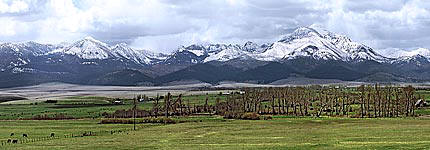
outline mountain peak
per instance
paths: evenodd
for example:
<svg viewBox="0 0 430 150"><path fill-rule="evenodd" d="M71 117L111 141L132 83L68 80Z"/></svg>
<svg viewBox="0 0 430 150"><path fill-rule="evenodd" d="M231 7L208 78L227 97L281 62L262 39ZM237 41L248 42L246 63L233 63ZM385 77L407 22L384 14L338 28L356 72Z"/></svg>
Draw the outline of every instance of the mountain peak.
<svg viewBox="0 0 430 150"><path fill-rule="evenodd" d="M327 31L322 26L317 24L315 24L305 27L299 27L291 33L287 35L283 38L268 48L263 54L264 57L259 57L264 60L289 59L294 59L300 57L310 57L316 59L322 59L327 60L329 59L347 61L353 61L372 60L380 62L388 61L388 59L376 53L369 47L363 44L358 43L353 41L346 36Z"/></svg>
<svg viewBox="0 0 430 150"><path fill-rule="evenodd" d="M125 43L118 43L120 44L116 44L113 48L115 49L119 48L124 49L130 49L130 47L127 47L129 46Z"/></svg>
<svg viewBox="0 0 430 150"><path fill-rule="evenodd" d="M426 48L419 48L415 50L417 53L421 55L426 57L430 57L430 50Z"/></svg>
<svg viewBox="0 0 430 150"><path fill-rule="evenodd" d="M312 28L308 27L299 27L292 32L293 33L288 34L285 36L280 40L277 42L282 42L287 43L296 39L300 39L310 37L321 37L321 36L318 32L318 31Z"/></svg>
<svg viewBox="0 0 430 150"><path fill-rule="evenodd" d="M186 47L185 48L185 49L192 50L204 50L205 49L204 45L198 44L194 44L190 45Z"/></svg>
<svg viewBox="0 0 430 150"><path fill-rule="evenodd" d="M108 47L108 44L105 43L96 39L91 36L86 36L86 38L85 36L83 40L80 40L85 43L86 42L96 43L102 45L106 47Z"/></svg>
<svg viewBox="0 0 430 150"><path fill-rule="evenodd" d="M306 28L310 28L322 35L326 35L332 33L326 29L323 25L319 24L313 24L309 26Z"/></svg>
<svg viewBox="0 0 430 150"><path fill-rule="evenodd" d="M384 49L380 50L383 54L391 58L400 58L411 57L419 55L430 58L430 50L426 48L418 48L411 50L406 50L395 48L390 48L388 49Z"/></svg>
<svg viewBox="0 0 430 150"><path fill-rule="evenodd" d="M292 34L293 35L304 35L315 34L319 35L319 32L316 30L310 27L300 27L296 29Z"/></svg>
<svg viewBox="0 0 430 150"><path fill-rule="evenodd" d="M54 51L57 52L61 52L66 54L78 56L79 58L86 59L106 59L110 57L111 56L113 56L108 45L91 37L92 36L88 36L81 40L76 42L60 50Z"/></svg>
<svg viewBox="0 0 430 150"><path fill-rule="evenodd" d="M242 49L243 47L243 50L250 52L254 52L254 51L258 50L259 46L259 45L253 42L249 41L248 41L243 45Z"/></svg>

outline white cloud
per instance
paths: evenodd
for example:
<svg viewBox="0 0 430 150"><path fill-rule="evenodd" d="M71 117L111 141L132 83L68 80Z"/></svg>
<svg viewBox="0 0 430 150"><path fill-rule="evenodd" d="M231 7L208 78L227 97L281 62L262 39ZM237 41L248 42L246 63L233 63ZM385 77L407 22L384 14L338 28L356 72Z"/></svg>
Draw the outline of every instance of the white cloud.
<svg viewBox="0 0 430 150"><path fill-rule="evenodd" d="M328 0L317 1L311 0L209 0L205 1L197 0L186 0L182 1L172 0L94 0L90 1L70 0L19 0L9 1L0 1L0 41L22 41L33 40L48 43L58 43L64 41L73 41L88 35L110 43L126 42L135 47L163 51L171 51L180 46L195 43L237 43L241 44L249 40L260 42L272 42L282 35L299 26L305 26L316 23L321 24L330 30L348 35L353 39L377 48L397 47L401 48L414 47L430 47L429 39L430 29L430 2L422 0L383 0L379 1L369 0L358 1Z"/></svg>
<svg viewBox="0 0 430 150"><path fill-rule="evenodd" d="M16 21L9 17L3 17L1 18L0 19L0 39L3 37L16 37L21 36L26 33L30 31L28 30L31 30L31 27L27 24L22 22Z"/></svg>
<svg viewBox="0 0 430 150"><path fill-rule="evenodd" d="M18 13L26 11L28 11L29 7L27 3L23 1L18 0L8 1L3 0L1 1L0 2L0 13Z"/></svg>

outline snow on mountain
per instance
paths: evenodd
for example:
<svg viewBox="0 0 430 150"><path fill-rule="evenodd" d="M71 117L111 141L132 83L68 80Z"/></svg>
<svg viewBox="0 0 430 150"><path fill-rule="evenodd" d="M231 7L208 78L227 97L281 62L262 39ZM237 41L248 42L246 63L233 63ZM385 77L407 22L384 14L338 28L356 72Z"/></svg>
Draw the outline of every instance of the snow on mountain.
<svg viewBox="0 0 430 150"><path fill-rule="evenodd" d="M224 45L224 48L218 51L210 53L210 55L204 59L204 62L215 61L226 61L230 60L243 56L247 55L250 52L244 51L243 51L239 45Z"/></svg>
<svg viewBox="0 0 430 150"><path fill-rule="evenodd" d="M155 53L145 50L136 50L129 47L125 43L121 43L116 45L112 48L112 52L117 56L122 57L126 59L131 60L137 63L138 64L152 64L157 62L166 58L166 56L160 53Z"/></svg>
<svg viewBox="0 0 430 150"><path fill-rule="evenodd" d="M226 61L230 60L244 56L248 56L249 52L242 49L242 46L235 44L216 44L200 45L195 44L185 47L183 46L178 49L170 58L177 57L177 58L186 59L190 59L188 60L183 60L178 62L186 62L197 63L201 62L218 61ZM182 55L192 54L193 56L179 56L179 52Z"/></svg>
<svg viewBox="0 0 430 150"><path fill-rule="evenodd" d="M321 28L315 29L311 27L301 27L297 29L292 33L287 35L277 42L272 45L264 52L260 54L254 55L254 58L265 61L274 61L282 59L294 59L298 57L311 57L315 59L320 59L327 60L329 59L347 61L374 60L380 62L388 60L388 59L381 55L377 54L374 50L369 47L365 45L354 42L350 39L348 37L330 32Z"/></svg>
<svg viewBox="0 0 430 150"><path fill-rule="evenodd" d="M400 61L409 62L414 61L418 61L429 60L429 58L420 54L415 54L417 55L408 56L404 56L398 57L395 61L399 62Z"/></svg>
<svg viewBox="0 0 430 150"><path fill-rule="evenodd" d="M35 42L29 41L31 42L19 43L4 43L0 44L0 68L4 69L5 68L11 68L25 65L31 62L33 58L43 55L50 51L51 51L56 48L54 45L44 44L40 44Z"/></svg>
<svg viewBox="0 0 430 150"><path fill-rule="evenodd" d="M407 64L411 65L412 64L416 66L417 67L424 66L422 65L428 64L430 63L430 59L427 57L423 56L419 54L415 54L417 55L409 56L403 56L396 58L398 59L394 59L390 62L393 64ZM410 65L409 67L411 67Z"/></svg>
<svg viewBox="0 0 430 150"><path fill-rule="evenodd" d="M120 43L113 46L109 46L108 44L102 42L91 37L85 37L85 38L76 42L66 46L62 45L64 47L49 52L49 54L67 54L76 56L82 59L97 59L101 60L108 59L116 59L133 61L137 64L141 64L143 65L155 63L167 57L163 54L154 53L146 50L137 50L130 47L124 43Z"/></svg>
<svg viewBox="0 0 430 150"><path fill-rule="evenodd" d="M301 57L309 57L314 59L323 60L357 61L370 60L381 62L394 62L394 58L401 60L416 60L412 57L420 55L430 59L430 50L422 48L411 51L398 50L392 51L383 51L388 57L382 56L366 45L355 42L346 36L338 34L328 31L317 25L310 25L312 26L298 28L293 32L283 37L279 40L273 43L259 45L259 44L248 41L242 45L234 44L194 44L187 47L183 46L171 54L154 53L150 51L133 49L126 44L122 43L111 46L95 39L91 37L87 37L71 44L60 44L56 45L40 44L34 42L18 43L4 43L0 44L0 54L12 58L7 60L3 60L3 66L7 63L12 66L18 66L28 64L31 60L27 56L35 56L55 54L65 55L66 54L76 56L82 59L95 59L102 60L106 59L127 60L143 65L148 65L160 63L166 63L170 64L181 63L203 63L211 61L227 61L239 58L243 60L252 59L263 61L277 61L293 59Z"/></svg>
<svg viewBox="0 0 430 150"><path fill-rule="evenodd" d="M393 63L399 64L406 63L412 63L418 66L420 66L423 64L429 63L430 61L430 50L425 48L420 48L413 50L409 51L397 49L388 49L382 50L388 57L395 58L390 62Z"/></svg>
<svg viewBox="0 0 430 150"><path fill-rule="evenodd" d="M121 43L116 45L111 48L112 49L112 53L117 57L121 57L128 60L131 60L139 64L143 62L143 63L147 63L149 61L147 60L146 60L144 56L136 52L136 51L129 47L125 43Z"/></svg>
<svg viewBox="0 0 430 150"><path fill-rule="evenodd" d="M145 50L134 49L138 54L143 55L140 57L144 56L144 57L149 59L151 60L150 62L151 64L159 62L159 61L167 59L167 56L168 58L169 54L160 53L156 53L151 51Z"/></svg>
<svg viewBox="0 0 430 150"><path fill-rule="evenodd" d="M242 48L243 48L243 50L248 52L252 52L256 51L259 47L259 45L250 41L249 41L245 43Z"/></svg>
<svg viewBox="0 0 430 150"><path fill-rule="evenodd" d="M181 52L186 51L191 52L191 53L196 55L197 56L202 56L206 54L207 54L207 49L204 47L206 46L194 44L186 47L182 46L178 49L178 52Z"/></svg>
<svg viewBox="0 0 430 150"><path fill-rule="evenodd" d="M418 55L418 54L428 58L430 58L430 50L425 48L419 48L412 51L408 52L406 52L404 53L408 56L411 56Z"/></svg>
<svg viewBox="0 0 430 150"><path fill-rule="evenodd" d="M409 51L396 48L389 48L391 49L387 49L379 50L386 56L392 58L408 57L417 56L415 55L420 55L425 57L430 58L430 50L425 48L418 48L413 50L409 50Z"/></svg>
<svg viewBox="0 0 430 150"><path fill-rule="evenodd" d="M326 60L329 59L340 60L346 57L347 54L341 51L333 44L327 39L323 37L315 30L311 28L305 27L297 28L293 33L289 34L277 42L276 42L269 48L266 51L259 55L257 55L257 59L268 61L274 61L282 59L292 59L303 56L307 57L311 57L315 59L322 59Z"/></svg>
<svg viewBox="0 0 430 150"><path fill-rule="evenodd" d="M85 38L70 45L61 49L55 51L54 53L61 53L78 56L79 58L86 59L106 59L110 57L114 57L117 56L113 54L107 44L97 40L91 37L85 37Z"/></svg>
<svg viewBox="0 0 430 150"><path fill-rule="evenodd" d="M48 44L42 44L31 41L27 42L21 43L4 43L0 44L0 49L2 49L1 53L2 52L9 51L9 52L13 51L22 55L29 55L38 56L43 55L52 50L56 48L56 46Z"/></svg>
<svg viewBox="0 0 430 150"><path fill-rule="evenodd" d="M197 56L201 56L205 54L203 50L189 50L189 51Z"/></svg>
<svg viewBox="0 0 430 150"><path fill-rule="evenodd" d="M178 48L178 52L182 52L186 51L198 57L204 57L202 62L217 61L226 61L238 58L254 59L264 61L279 61L285 59L294 59L300 57L310 57L315 59L330 60L353 61L372 60L380 62L385 62L391 60L377 53L371 48L365 45L355 42L343 35L333 33L315 25L310 25L312 26L298 28L293 32L285 36L278 41L271 44L265 44L261 45L251 42L246 42L243 46L228 44L192 45L185 47ZM180 57L183 58L192 58L190 57Z"/></svg>

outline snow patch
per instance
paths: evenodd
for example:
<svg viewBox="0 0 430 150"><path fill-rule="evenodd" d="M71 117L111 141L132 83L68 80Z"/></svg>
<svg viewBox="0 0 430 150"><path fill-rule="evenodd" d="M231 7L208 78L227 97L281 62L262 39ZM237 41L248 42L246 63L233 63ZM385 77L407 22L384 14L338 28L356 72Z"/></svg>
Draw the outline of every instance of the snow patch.
<svg viewBox="0 0 430 150"><path fill-rule="evenodd" d="M196 55L196 56L200 56L204 55L204 51L202 50L187 50L190 52Z"/></svg>

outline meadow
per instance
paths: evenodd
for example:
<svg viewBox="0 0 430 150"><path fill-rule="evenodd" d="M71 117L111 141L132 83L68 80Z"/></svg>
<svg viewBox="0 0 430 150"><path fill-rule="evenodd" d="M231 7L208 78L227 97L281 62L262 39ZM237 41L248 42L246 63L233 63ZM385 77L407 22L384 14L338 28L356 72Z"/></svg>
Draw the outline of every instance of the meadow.
<svg viewBox="0 0 430 150"><path fill-rule="evenodd" d="M29 101L17 104L10 103L0 104L0 140L3 144L0 149L427 149L430 145L430 109L427 107L416 109L416 117L353 118L345 116L322 116L318 117L312 116L298 116L291 114L270 114L273 119L265 120L252 120L226 119L222 115L212 114L200 114L181 116L170 116L177 123L173 124L153 123L137 124L137 129L133 131L133 124L100 124L101 121L106 119L101 113L112 113L118 110L133 109L133 99L122 98L123 104L119 105L111 104L116 98L97 96L69 96L61 99L56 99L56 103L45 101ZM218 94L203 94L197 95L184 95L180 98L185 104L194 105L205 105L207 100L208 105L215 105L230 100L229 96ZM150 111L154 106L154 101L137 102L137 109ZM35 119L36 115L54 117L59 114L70 117L70 119L58 120ZM429 102L430 92L426 90L417 90L416 94ZM8 139L19 139L18 144L3 143ZM178 95L173 95L172 100L179 99ZM81 136L89 132L93 134L86 136ZM54 133L55 137L50 137L50 133ZM272 105L268 102L263 103L267 105ZM165 105L161 100L160 105ZM27 138L21 136L27 134Z"/></svg>
<svg viewBox="0 0 430 150"><path fill-rule="evenodd" d="M219 117L206 117L204 118L193 118L201 121L165 125L161 124L140 124L136 131L129 131L113 135L109 134L70 138L63 138L20 144L14 144L0 147L4 149L427 149L430 145L430 120L409 118L369 119L334 118L287 118L281 117L270 120L226 120ZM11 131L18 133L28 133L30 137L47 136L52 132L58 135L88 131L99 131L115 129L131 129L133 125L109 124L97 124L98 120L86 120L36 121L32 120L16 121L3 121L0 127L1 138L7 138Z"/></svg>

